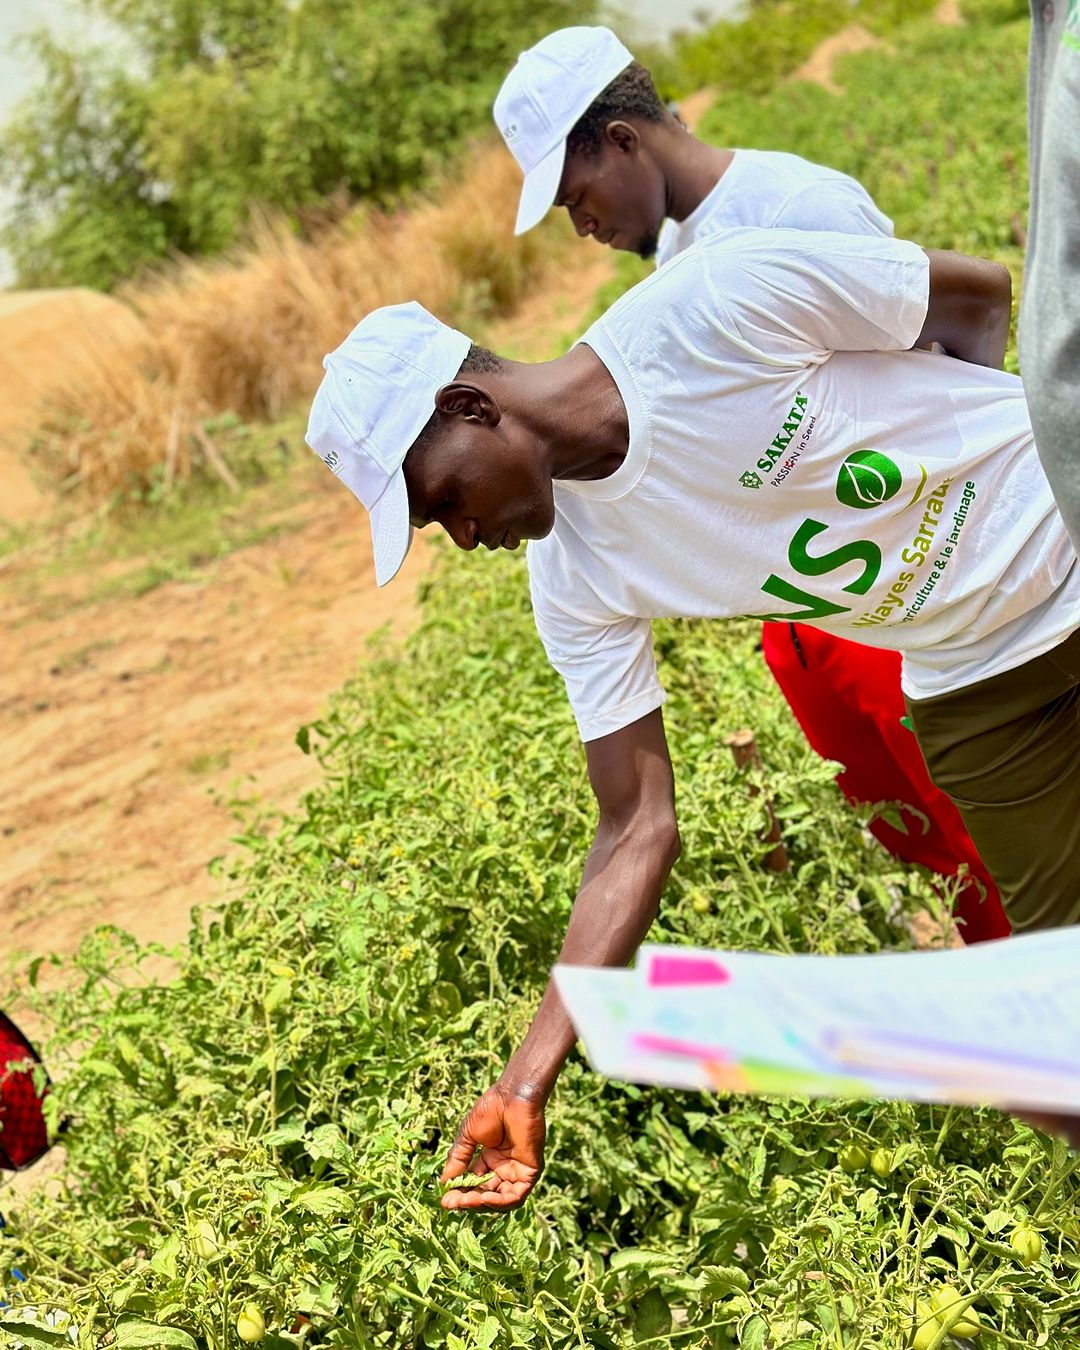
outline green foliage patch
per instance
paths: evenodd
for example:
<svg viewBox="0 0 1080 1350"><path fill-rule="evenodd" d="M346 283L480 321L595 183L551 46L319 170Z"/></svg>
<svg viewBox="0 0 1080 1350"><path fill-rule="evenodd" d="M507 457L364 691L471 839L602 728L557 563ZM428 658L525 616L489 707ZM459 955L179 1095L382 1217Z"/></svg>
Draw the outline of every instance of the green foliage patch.
<svg viewBox="0 0 1080 1350"><path fill-rule="evenodd" d="M0 136L0 179L15 196L13 215L2 235L23 285L88 285L105 289L170 252L215 253L237 240L253 202L317 221L332 193L385 200L420 183L459 150L463 139L491 126L490 102L518 52L555 27L592 21L593 0L436 0L404 5L391 0L94 0L94 7L117 25L123 54L66 47L42 32L30 43L43 79Z"/></svg>
<svg viewBox="0 0 1080 1350"><path fill-rule="evenodd" d="M1075 1156L992 1111L709 1097L607 1084L572 1057L552 1103L548 1174L520 1214L450 1217L438 1209L438 1174L458 1117L494 1078L526 1027L564 932L595 812L571 715L534 632L519 558L445 560L423 597L423 623L404 648L372 659L300 741L325 764L324 781L292 819L248 822L242 858L226 867L226 901L196 924L173 980L149 981L151 951L118 933L99 932L67 968L36 967L30 997L51 1033L50 1062L60 1073L50 1110L70 1120L65 1173L10 1216L13 1236L0 1242L1 1342L128 1346L229 1347L265 1320L267 1346L318 1344L366 1347L747 1347L751 1350L874 1350L956 1345L928 1308L939 1286L952 1285L980 1317L980 1347L1068 1346L1080 1340L1080 1229ZM866 951L909 945L904 918L941 902L925 879L878 850L802 737L761 662L754 625L657 624L684 845L653 938L769 950ZM859 175L910 238L1010 256L1010 212L1023 213L1022 26L989 23L1015 14L1009 0L982 0L979 23L959 34L920 28L905 36L901 60L877 53L850 58L837 71L845 96L788 83L766 97L725 94L707 130L727 143L784 147ZM760 868L763 811L721 743L741 725L754 729L793 868L780 876ZM638 264L625 260L614 288L631 283Z"/></svg>
<svg viewBox="0 0 1080 1350"><path fill-rule="evenodd" d="M897 234L928 247L951 248L975 254L1017 257L1028 206L1026 138L1026 22L953 29L934 24L912 25L896 38L895 51L867 51L839 60L833 78L844 91L840 96L804 80L781 84L761 98L746 90L721 94L702 119L700 135L721 144L787 150L853 175L894 220Z"/></svg>
<svg viewBox="0 0 1080 1350"><path fill-rule="evenodd" d="M9 1218L17 1237L0 1243L0 1269L20 1266L28 1282L7 1287L9 1335L29 1308L69 1314L78 1344L232 1346L240 1311L257 1304L275 1347L306 1342L366 1347L623 1346L881 1347L905 1345L921 1294L943 1277L975 1296L984 1324L1020 1341L1059 1327L1080 1298L1077 1187L1063 1152L997 1114L874 1103L853 1105L715 1098L606 1084L573 1058L553 1099L549 1171L526 1211L502 1217L448 1216L438 1209L437 1175L458 1116L492 1079L525 1029L560 942L594 820L582 754L564 695L534 633L521 560L453 558L426 591L423 624L403 650L371 661L300 741L325 764L325 781L292 820L249 824L244 857L228 869L231 898L197 924L171 983L138 982L148 952L117 933L99 932L66 972L36 969L38 1013L56 1028L49 1056L61 1079L50 1109L71 1119L65 1177ZM673 941L783 950L863 951L908 944L904 916L937 900L927 882L876 848L801 735L759 658L755 625L658 624L684 847L654 935ZM754 727L793 866L784 876L760 868L762 811L721 742L726 731ZM1028 1219L1044 1237L1044 1251L1028 1264L1002 1234ZM888 1168L845 1170L852 1158L885 1149ZM18 1332L31 1344L57 1332Z"/></svg>
<svg viewBox="0 0 1080 1350"><path fill-rule="evenodd" d="M766 94L807 59L822 41L854 22L878 36L889 36L915 19L932 13L938 0L838 0L749 0L734 18L714 23L699 31L675 35L672 57L661 61L658 72L668 96L678 96L706 86L756 95Z"/></svg>

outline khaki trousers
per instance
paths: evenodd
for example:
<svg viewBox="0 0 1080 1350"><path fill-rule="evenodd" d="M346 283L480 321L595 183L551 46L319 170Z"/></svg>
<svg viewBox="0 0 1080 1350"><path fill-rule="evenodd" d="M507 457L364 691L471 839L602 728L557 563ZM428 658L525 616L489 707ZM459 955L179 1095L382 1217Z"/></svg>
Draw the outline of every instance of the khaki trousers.
<svg viewBox="0 0 1080 1350"><path fill-rule="evenodd" d="M1055 649L1011 671L947 694L923 700L908 700L908 711L933 781L954 801L984 862L999 887L1003 904L1015 932L1080 923L1080 630Z"/></svg>

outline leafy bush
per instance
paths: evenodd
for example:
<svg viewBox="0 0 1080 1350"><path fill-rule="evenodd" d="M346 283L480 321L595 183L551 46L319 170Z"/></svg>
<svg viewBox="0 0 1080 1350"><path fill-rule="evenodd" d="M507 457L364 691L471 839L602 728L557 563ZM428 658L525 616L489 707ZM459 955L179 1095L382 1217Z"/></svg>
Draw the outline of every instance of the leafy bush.
<svg viewBox="0 0 1080 1350"><path fill-rule="evenodd" d="M42 35L32 44L44 79L0 137L0 178L16 198L11 222L2 233L24 286L84 284L105 289L172 251L194 254L217 252L237 239L254 201L296 215L336 192L384 200L421 182L456 152L462 137L491 126L491 99L519 51L555 27L591 21L595 0L431 0L410 6L384 0L95 0L96 7L121 29L124 64L102 50L71 50Z"/></svg>
<svg viewBox="0 0 1080 1350"><path fill-rule="evenodd" d="M674 38L674 67L663 61L660 66L668 96L678 96L707 85L754 95L765 94L806 60L821 41L854 21L878 34L886 35L934 9L936 0L833 0L751 0L737 18L719 21L700 32L678 35Z"/></svg>
<svg viewBox="0 0 1080 1350"><path fill-rule="evenodd" d="M423 600L425 621L403 651L370 663L303 738L323 759L327 777L293 820L249 827L247 859L229 868L233 897L195 926L175 979L161 986L131 978L148 953L115 933L90 939L60 992L36 994L39 1014L56 1027L49 1059L61 1072L53 1111L71 1117L66 1174L14 1216L0 1259L26 1272L3 1326L32 1308L67 1310L81 1345L231 1346L242 1307L256 1303L280 1348L309 1317L322 1344L405 1347L694 1345L900 1347L922 1296L942 1276L975 1293L985 1323L1020 1340L1057 1326L1078 1298L1077 1186L1060 1152L997 1114L891 1105L719 1099L606 1084L572 1060L554 1099L549 1174L525 1212L484 1221L441 1213L435 1180L455 1121L523 1032L560 941L592 825L592 807L571 714L534 633L520 560L447 562ZM907 944L903 915L935 900L926 882L874 846L797 729L757 654L754 627L658 624L685 846L657 930L667 940L830 952ZM794 867L783 876L759 868L762 813L720 742L726 730L754 727ZM851 1140L891 1151L887 1176L839 1170L836 1155ZM1029 1216L1046 1238L1043 1257L1026 1266L1003 1235Z"/></svg>
<svg viewBox="0 0 1080 1350"><path fill-rule="evenodd" d="M762 99L735 93L722 94L702 118L700 135L724 144L788 150L855 176L894 220L897 234L930 247L953 248L978 254L1016 253L1028 205L1026 142L1026 23L964 30L928 25L907 28L895 54L875 50L847 56L838 63L835 79L846 91L839 96L806 81L784 84Z"/></svg>

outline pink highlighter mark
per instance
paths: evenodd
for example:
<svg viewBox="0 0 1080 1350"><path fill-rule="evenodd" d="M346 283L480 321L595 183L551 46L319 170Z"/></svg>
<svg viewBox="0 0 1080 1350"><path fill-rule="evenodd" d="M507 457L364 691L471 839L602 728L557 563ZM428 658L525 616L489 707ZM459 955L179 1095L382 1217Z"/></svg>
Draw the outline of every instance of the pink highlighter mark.
<svg viewBox="0 0 1080 1350"><path fill-rule="evenodd" d="M726 1064L735 1062L731 1053L718 1046L698 1043L651 1033L641 1032L632 1036L631 1043L634 1048L642 1051L691 1058L718 1064Z"/></svg>
<svg viewBox="0 0 1080 1350"><path fill-rule="evenodd" d="M728 970L713 958L676 955L654 956L649 965L648 984L653 987L680 985L716 985L728 983L732 978Z"/></svg>

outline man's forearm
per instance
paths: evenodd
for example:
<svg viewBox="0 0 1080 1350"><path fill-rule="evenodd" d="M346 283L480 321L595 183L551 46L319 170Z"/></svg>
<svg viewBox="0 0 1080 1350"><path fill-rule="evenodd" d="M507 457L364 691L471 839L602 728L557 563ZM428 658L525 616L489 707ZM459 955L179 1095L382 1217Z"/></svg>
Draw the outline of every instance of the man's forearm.
<svg viewBox="0 0 1080 1350"><path fill-rule="evenodd" d="M995 369L1003 367L1009 337L1010 312L1007 305L990 309L970 316L967 325L956 324L946 340L936 338L947 354L969 363Z"/></svg>
<svg viewBox="0 0 1080 1350"><path fill-rule="evenodd" d="M926 321L916 346L925 346L935 341L950 355L967 362L997 369L1002 367L1008 342L1011 312L1011 278L1007 268L996 262L943 251L927 250L931 265L929 300Z"/></svg>
<svg viewBox="0 0 1080 1350"><path fill-rule="evenodd" d="M658 911L660 895L678 853L678 833L672 821L669 825L641 825L621 831L601 825L588 858L559 959L561 963L596 966L620 966L628 963L644 938ZM546 1101L575 1040L575 1032L551 981L523 1043L510 1060L500 1082L510 1093Z"/></svg>

